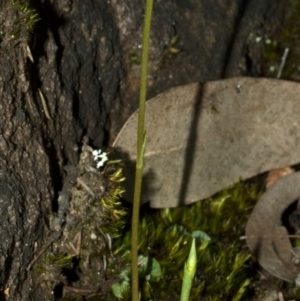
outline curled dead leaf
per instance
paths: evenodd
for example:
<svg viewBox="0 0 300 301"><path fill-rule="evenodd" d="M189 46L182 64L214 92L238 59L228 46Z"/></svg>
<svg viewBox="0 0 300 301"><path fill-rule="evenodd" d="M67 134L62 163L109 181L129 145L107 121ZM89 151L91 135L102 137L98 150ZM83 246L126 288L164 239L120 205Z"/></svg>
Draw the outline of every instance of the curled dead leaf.
<svg viewBox="0 0 300 301"><path fill-rule="evenodd" d="M286 209L296 202L300 197L300 172L295 172L284 177L279 180L273 185L262 195L251 214L246 226L246 237L248 245L251 251L263 268L275 276L286 281L293 282L299 274L300 268L294 261L297 250L293 248L289 238L289 234L287 230L282 224L282 216Z"/></svg>

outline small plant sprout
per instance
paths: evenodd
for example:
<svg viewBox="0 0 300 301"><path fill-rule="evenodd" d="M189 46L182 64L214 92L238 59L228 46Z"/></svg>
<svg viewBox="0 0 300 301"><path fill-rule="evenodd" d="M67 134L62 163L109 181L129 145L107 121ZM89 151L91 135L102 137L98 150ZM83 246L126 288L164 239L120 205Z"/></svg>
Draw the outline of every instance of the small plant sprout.
<svg viewBox="0 0 300 301"><path fill-rule="evenodd" d="M189 255L184 267L183 280L182 285L181 296L180 301L188 301L189 299L191 289L193 280L195 275L197 264L197 256L195 244L195 238L193 238Z"/></svg>
<svg viewBox="0 0 300 301"><path fill-rule="evenodd" d="M105 162L108 161L108 157L106 152L102 151L99 149L100 150L95 150L91 153L93 153L94 161L97 162L97 167L99 170L99 168L104 166Z"/></svg>

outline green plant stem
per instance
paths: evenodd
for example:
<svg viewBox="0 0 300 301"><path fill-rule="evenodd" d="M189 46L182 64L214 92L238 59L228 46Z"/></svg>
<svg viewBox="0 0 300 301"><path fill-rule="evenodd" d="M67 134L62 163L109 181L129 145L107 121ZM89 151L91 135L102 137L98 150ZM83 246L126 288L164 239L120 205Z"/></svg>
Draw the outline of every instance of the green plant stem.
<svg viewBox="0 0 300 301"><path fill-rule="evenodd" d="M141 76L139 106L138 124L137 151L136 171L134 192L133 209L132 218L131 241L132 269L132 283L131 287L132 291L132 301L139 301L138 263L138 229L139 215L141 191L143 168L143 164L146 136L144 127L145 115L146 94L147 90L147 82L148 60L150 33L153 5L153 0L146 0L146 5L144 22L143 35L142 51Z"/></svg>

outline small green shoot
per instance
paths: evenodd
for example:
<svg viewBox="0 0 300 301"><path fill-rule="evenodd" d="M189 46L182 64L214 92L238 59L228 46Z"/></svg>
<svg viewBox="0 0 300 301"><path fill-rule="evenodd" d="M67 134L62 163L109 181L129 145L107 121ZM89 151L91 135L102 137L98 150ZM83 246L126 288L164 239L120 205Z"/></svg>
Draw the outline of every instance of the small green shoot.
<svg viewBox="0 0 300 301"><path fill-rule="evenodd" d="M189 299L191 289L196 270L197 264L197 256L195 244L195 238L193 238L189 256L186 263L185 262L183 277L183 278L180 301L188 301Z"/></svg>

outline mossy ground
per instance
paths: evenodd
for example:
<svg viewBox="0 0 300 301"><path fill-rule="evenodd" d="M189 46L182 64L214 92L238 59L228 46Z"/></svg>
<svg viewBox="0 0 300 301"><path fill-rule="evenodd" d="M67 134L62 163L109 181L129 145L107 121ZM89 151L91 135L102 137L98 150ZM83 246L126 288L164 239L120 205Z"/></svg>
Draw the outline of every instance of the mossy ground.
<svg viewBox="0 0 300 301"><path fill-rule="evenodd" d="M247 219L254 205L260 194L259 190L254 185L239 183L225 190L213 197L196 203L189 206L173 209L154 210L143 207L140 225L140 239L139 250L140 254L154 258L159 262L162 270L160 282L152 282L142 278L143 285L148 288L142 300L175 300L179 298L181 287L183 266L188 255L193 234L197 231L201 231L210 237L210 241L201 239L201 234L197 239L197 246L198 264L195 281L192 291L191 300L240 300L244 300L251 290L250 286L251 280L248 263L251 256L245 242L239 239L244 234L244 230ZM130 263L130 232L127 232L123 238L115 242L115 254L123 254L124 261Z"/></svg>
<svg viewBox="0 0 300 301"><path fill-rule="evenodd" d="M169 209L154 210L146 206L142 207L139 226L139 254L146 258L151 258L147 272L143 273L140 280L141 300L151 300L164 301L179 300L184 264L189 254L192 238L196 237L196 244L198 261L196 275L189 300L235 300L260 300L272 290L282 291L286 300L300 300L299 291L292 286L271 277L271 281L264 280L246 244L241 238L244 234L246 222L262 191L256 184L239 182L212 197L184 207ZM59 285L77 288L86 287L77 293L67 294L55 300L82 300L83 293L86 300L131 300L130 287L130 250L131 246L129 205L120 201L119 197L122 193L121 183L123 179L120 167L114 168L109 167L95 178L83 175L80 177L94 192L105 183L106 191L98 202L86 202L89 194L85 189L75 187L72 209L84 218L80 224L82 235L80 255L62 249L55 244L53 249L45 254L36 270L39 274L47 272L54 274L54 278L46 279L52 283L52 287ZM78 226L68 232L69 242L74 242L74 238L79 231ZM122 288L119 292L119 298L115 297L111 289L113 284L121 284ZM77 277L66 279L65 271L70 271ZM157 265L159 265L159 277L157 277ZM109 241L104 237L112 239L112 247ZM156 268L156 278L152 271ZM120 161L111 161L118 164ZM76 265L73 259L77 259ZM153 262L157 263L154 268Z"/></svg>
<svg viewBox="0 0 300 301"><path fill-rule="evenodd" d="M273 290L282 291L287 300L296 299L299 294L292 285L287 285L282 281L270 277L271 281L264 279L247 246L246 241L239 238L244 235L246 222L262 191L256 184L239 182L212 197L184 207L169 209L154 210L146 206L142 207L139 228L139 239L140 269L144 265L140 280L141 300L171 301L179 300L184 264L189 254L192 237L196 238L196 245L198 261L196 274L191 293L190 300L235 300L259 300ZM101 185L107 181L105 185L109 188L110 193L103 194L100 202L88 202L89 208L80 211L80 216L85 218L81 223L81 247L80 254L76 254L69 249L60 247L61 241L54 243L51 250L47 251L36 268L37 273L46 276L49 285L43 288L52 289L62 286L66 289L56 300L69 301L82 300L83 295L86 300L131 300L130 285L130 213L129 205L117 199L123 190L120 185L122 178L120 167L101 172L104 179L98 180ZM64 238L64 244L74 241L79 228L68 231L68 239ZM73 195L80 196L79 200L86 199L89 193L77 187ZM80 177L96 192L95 181L88 183L89 177ZM77 200L73 200L73 208L78 213L81 207L76 205ZM112 238L112 247L110 244L105 237ZM92 235L97 236L97 241Z"/></svg>

